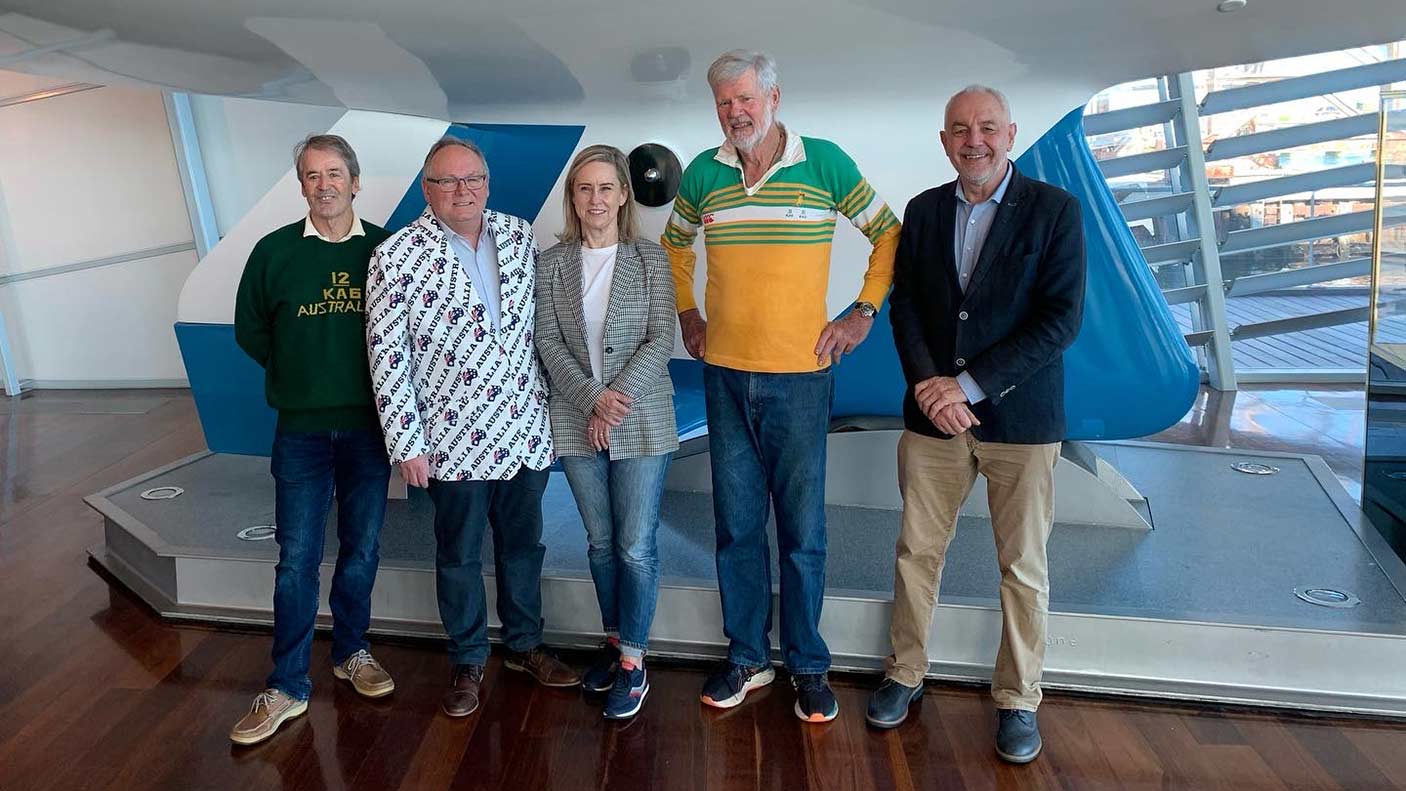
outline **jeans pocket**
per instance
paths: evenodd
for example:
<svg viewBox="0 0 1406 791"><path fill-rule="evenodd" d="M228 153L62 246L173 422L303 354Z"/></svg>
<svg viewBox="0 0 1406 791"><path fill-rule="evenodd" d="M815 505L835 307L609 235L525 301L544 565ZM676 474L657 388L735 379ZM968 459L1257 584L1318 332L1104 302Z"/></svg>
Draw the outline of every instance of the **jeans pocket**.
<svg viewBox="0 0 1406 791"><path fill-rule="evenodd" d="M319 478L327 474L331 461L331 434L319 432L277 432L271 453L270 472L275 479L287 482L303 482Z"/></svg>

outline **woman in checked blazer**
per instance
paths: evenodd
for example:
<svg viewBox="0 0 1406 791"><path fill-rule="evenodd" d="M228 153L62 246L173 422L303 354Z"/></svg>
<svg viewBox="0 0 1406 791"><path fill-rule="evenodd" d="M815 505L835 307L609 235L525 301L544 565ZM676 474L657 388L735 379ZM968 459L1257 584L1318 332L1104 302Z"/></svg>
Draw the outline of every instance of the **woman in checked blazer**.
<svg viewBox="0 0 1406 791"><path fill-rule="evenodd" d="M659 244L640 238L626 156L615 147L598 145L581 150L568 169L563 204L565 227L560 243L540 254L536 275L535 345L547 372L552 438L588 533L588 558L606 635L600 658L582 679L585 689L608 692L604 713L607 718L625 719L636 715L649 689L643 661L657 598L659 568L656 544L660 498L671 454L679 446L667 364L674 348L675 291L667 256Z"/></svg>

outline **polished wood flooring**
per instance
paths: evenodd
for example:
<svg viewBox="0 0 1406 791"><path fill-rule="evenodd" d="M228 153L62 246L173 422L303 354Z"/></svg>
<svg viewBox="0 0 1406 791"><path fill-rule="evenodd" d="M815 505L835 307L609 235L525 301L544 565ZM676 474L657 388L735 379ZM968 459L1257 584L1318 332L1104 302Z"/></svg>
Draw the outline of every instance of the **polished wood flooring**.
<svg viewBox="0 0 1406 791"><path fill-rule="evenodd" d="M827 726L804 725L791 714L792 695L782 680L730 712L707 711L696 702L702 669L661 664L652 674L653 690L640 717L625 725L604 722L597 705L572 692L539 689L492 661L482 711L463 721L436 713L447 660L434 644L376 644L376 653L397 678L397 693L379 703L361 699L330 676L326 640L316 640L313 657L314 692L309 714L261 747L233 748L225 736L267 674L268 635L169 625L87 565L85 550L101 540L101 522L81 497L204 447L188 393L167 391L117 394L44 392L0 405L0 789L234 789L238 788L479 789L1138 789L1142 788L1371 789L1406 787L1406 724L1213 709L1051 694L1040 712L1046 752L1026 768L1003 765L992 754L993 711L981 689L933 684L908 724L888 732L867 729L862 714L872 677L836 677L842 715ZM1265 425L1265 403L1285 405L1296 397L1276 390L1242 392L1237 403L1251 408L1207 423L1204 404L1168 435L1212 445L1241 438L1272 446L1276 438L1252 428ZM1350 404L1353 392L1327 389L1330 403ZM1310 426L1278 441L1307 442Z"/></svg>
<svg viewBox="0 0 1406 791"><path fill-rule="evenodd" d="M1361 386L1335 385L1290 386L1286 385L1249 385L1238 391L1224 392L1202 389L1188 414L1176 425L1147 439L1154 441L1215 447L1312 454L1322 457L1349 493L1360 502L1362 483L1365 435L1365 392Z"/></svg>

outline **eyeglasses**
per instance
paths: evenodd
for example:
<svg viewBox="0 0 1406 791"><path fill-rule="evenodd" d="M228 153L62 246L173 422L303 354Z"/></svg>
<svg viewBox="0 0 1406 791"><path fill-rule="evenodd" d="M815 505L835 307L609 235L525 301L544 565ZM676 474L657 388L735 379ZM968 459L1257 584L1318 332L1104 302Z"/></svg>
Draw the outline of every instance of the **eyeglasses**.
<svg viewBox="0 0 1406 791"><path fill-rule="evenodd" d="M485 173L478 173L463 177L450 176L441 178L425 178L426 182L433 185L441 192L448 193L456 191L461 182L468 190L476 190L482 188L486 183L489 176Z"/></svg>

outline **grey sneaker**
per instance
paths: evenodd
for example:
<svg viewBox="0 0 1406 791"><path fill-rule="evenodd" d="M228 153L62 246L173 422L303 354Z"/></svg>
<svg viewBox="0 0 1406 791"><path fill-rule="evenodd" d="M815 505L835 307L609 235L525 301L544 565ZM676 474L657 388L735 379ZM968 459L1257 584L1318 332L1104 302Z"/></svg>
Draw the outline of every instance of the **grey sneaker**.
<svg viewBox="0 0 1406 791"><path fill-rule="evenodd" d="M353 654L339 664L333 666L333 673L336 678L349 681L358 694L370 698L378 698L389 694L394 691L395 685L392 678L367 650L363 649Z"/></svg>
<svg viewBox="0 0 1406 791"><path fill-rule="evenodd" d="M294 698L279 690L270 688L258 694L255 698L250 710L233 728L230 733L231 742L241 745L251 745L259 743L271 737L284 722L304 714L307 708L307 701Z"/></svg>

